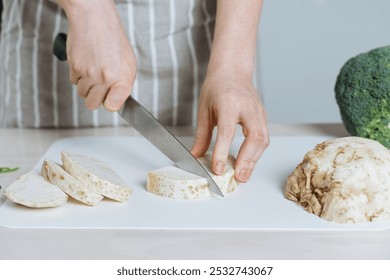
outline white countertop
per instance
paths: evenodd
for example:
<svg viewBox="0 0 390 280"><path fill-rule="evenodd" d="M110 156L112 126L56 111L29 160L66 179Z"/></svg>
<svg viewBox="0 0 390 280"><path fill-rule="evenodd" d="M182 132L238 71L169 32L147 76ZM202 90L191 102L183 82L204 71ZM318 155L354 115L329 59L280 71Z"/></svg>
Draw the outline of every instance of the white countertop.
<svg viewBox="0 0 390 280"><path fill-rule="evenodd" d="M241 231L195 230L159 230L89 229L71 230L49 229L9 229L0 227L0 259L390 259L390 232L386 230L354 232L346 231L329 232L319 231ZM4 190L15 178L31 169L53 142L66 137L81 136L133 136L139 134L130 128L98 128L94 129L0 129L0 166L19 166L19 171L0 175L0 184ZM340 137L348 135L341 124L323 124L319 125L270 125L270 136L294 136L317 135ZM170 128L176 136L192 136L194 132L192 128ZM5 201L2 191L0 190L0 205Z"/></svg>

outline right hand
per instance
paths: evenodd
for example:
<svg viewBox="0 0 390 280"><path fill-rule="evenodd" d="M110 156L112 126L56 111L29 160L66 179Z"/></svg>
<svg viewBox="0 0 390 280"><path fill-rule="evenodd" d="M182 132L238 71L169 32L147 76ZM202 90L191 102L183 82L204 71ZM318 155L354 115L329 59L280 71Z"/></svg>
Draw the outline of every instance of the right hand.
<svg viewBox="0 0 390 280"><path fill-rule="evenodd" d="M70 68L70 81L77 86L77 91L79 96L85 99L85 105L89 110L97 109L101 104L109 111L117 111L129 96L136 76L137 66L137 62L132 48L128 40L122 24L119 17L113 0L100 0L95 3L91 4L89 0L80 0L76 1L66 0L59 0L60 5L65 9L69 23L69 27L67 43L67 55Z"/></svg>

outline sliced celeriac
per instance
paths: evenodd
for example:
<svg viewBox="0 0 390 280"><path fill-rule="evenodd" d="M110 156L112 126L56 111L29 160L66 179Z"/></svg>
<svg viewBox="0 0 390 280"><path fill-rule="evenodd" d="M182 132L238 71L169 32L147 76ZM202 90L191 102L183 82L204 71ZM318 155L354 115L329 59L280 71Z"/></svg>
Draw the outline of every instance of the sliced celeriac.
<svg viewBox="0 0 390 280"><path fill-rule="evenodd" d="M104 196L117 201L123 202L127 201L132 191L115 172L108 165L101 161L84 155L62 152L61 155L64 168L66 171L83 184L88 185L91 190Z"/></svg>
<svg viewBox="0 0 390 280"><path fill-rule="evenodd" d="M41 172L44 178L45 178L50 182L55 185L70 196L79 201L91 206L94 206L100 202L103 198L103 196L93 191L89 186L84 184L77 180L64 170L64 168L57 163L49 160L45 160L42 166L42 170Z"/></svg>
<svg viewBox="0 0 390 280"><path fill-rule="evenodd" d="M189 199L210 197L215 195L214 193L210 192L206 178L197 175L183 170L176 166L169 166L148 172L147 181L147 191L148 191L157 195L163 196L175 199ZM221 175L216 175L211 172L211 154L207 154L197 160L205 167L221 190L225 194L232 192L237 189L237 183L234 177L234 168L235 160L233 156L229 156L226 166L225 173Z"/></svg>
<svg viewBox="0 0 390 280"><path fill-rule="evenodd" d="M35 208L41 208L54 207L59 206L67 202L68 196L64 192L54 185L46 180L39 172L33 170L23 175L17 179L6 189L4 193L7 198L14 202L28 207Z"/></svg>

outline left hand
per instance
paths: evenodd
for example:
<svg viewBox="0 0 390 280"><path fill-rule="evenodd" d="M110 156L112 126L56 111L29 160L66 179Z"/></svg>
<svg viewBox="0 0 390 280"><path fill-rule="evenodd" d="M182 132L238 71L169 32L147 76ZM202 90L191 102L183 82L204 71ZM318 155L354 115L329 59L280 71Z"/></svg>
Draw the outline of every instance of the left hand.
<svg viewBox="0 0 390 280"><path fill-rule="evenodd" d="M212 170L218 175L223 174L224 172L230 147L235 134L235 129L237 124L241 125L245 139L242 144L239 151L235 167L235 177L239 182L244 182L248 181L257 162L269 144L269 137L265 112L251 78L231 70L223 71L208 73L202 88L199 104L198 121L195 142L191 151L195 157L201 157L208 149L211 142L214 127L217 127L217 135L212 158Z"/></svg>

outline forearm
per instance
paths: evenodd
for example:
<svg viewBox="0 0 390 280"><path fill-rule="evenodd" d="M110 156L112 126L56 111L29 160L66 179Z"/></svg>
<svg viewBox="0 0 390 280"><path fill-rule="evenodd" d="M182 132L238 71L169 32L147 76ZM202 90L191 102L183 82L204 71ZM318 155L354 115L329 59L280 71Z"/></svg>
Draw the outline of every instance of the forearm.
<svg viewBox="0 0 390 280"><path fill-rule="evenodd" d="M229 68L233 67L239 71L243 71L250 76L253 72L255 61L257 33L263 0L218 0L217 7L216 23L214 37L209 66L209 71L214 71L223 68Z"/></svg>
<svg viewBox="0 0 390 280"><path fill-rule="evenodd" d="M66 14L71 28L73 24L74 25L83 24L88 24L90 16L97 19L103 23L108 17L113 16L117 17L116 14L117 14L114 1L112 0L93 0L95 1L87 0L56 0L59 5L63 8ZM98 28L98 26L90 26L93 28Z"/></svg>

